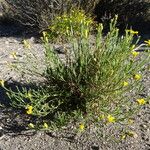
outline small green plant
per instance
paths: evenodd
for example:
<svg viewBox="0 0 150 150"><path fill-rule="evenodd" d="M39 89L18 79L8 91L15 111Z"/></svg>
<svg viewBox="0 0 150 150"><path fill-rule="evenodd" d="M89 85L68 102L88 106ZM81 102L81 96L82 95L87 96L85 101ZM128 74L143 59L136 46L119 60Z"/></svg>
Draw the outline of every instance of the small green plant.
<svg viewBox="0 0 150 150"><path fill-rule="evenodd" d="M75 121L79 124L79 129L83 131L88 124L97 122L106 124L111 123L119 122L123 123L132 117L132 115L136 113L140 106L145 104L148 100L139 96L139 92L141 89L140 82L142 78L142 70L144 66L149 60L149 54L145 52L139 53L137 50L147 47L149 43L138 45L139 39L133 43L133 38L138 35L138 31L128 30L125 31L125 35L121 36L119 34L119 29L116 28L117 16L111 20L110 26L110 30L104 38L103 33L103 25L101 24L97 25L96 34L91 41L90 31L91 18L88 26L85 21L80 20L76 26L76 20L69 18L71 16L63 16L63 21L66 17L66 22L59 25L61 26L56 25L55 31L60 28L59 33L63 36L65 35L70 46L68 47L64 46L64 60L61 60L57 53L55 53L53 46L48 41L45 35L43 38L45 49L45 56L46 68L43 76L46 80L46 82L37 84L37 89L17 88L17 91L13 91L12 89L6 88L3 79L1 82L2 87L6 90L11 100L11 104L13 107L25 109L27 114L36 116L40 118L47 117L46 122L50 122L48 127L58 127L66 125L68 122ZM69 28L67 32L65 25L65 23ZM134 97L130 93L131 89L133 91ZM141 59L138 58L139 55L142 55ZM34 125L29 124L33 129ZM58 22L61 19L57 18Z"/></svg>
<svg viewBox="0 0 150 150"><path fill-rule="evenodd" d="M54 19L49 27L49 33L43 32L45 38L46 35L47 37L47 38L51 40L53 39L58 42L57 38L58 39L60 40L60 37L63 41L64 40L69 36L72 35L78 37L76 36L80 36L82 31L86 32L83 35L87 37L90 31L92 31L92 26L94 26L93 19L92 21L91 17L86 15L85 12L78 9L73 9L75 10L71 10L69 14L66 13L61 16L59 16ZM82 29L83 27L84 29L84 30Z"/></svg>

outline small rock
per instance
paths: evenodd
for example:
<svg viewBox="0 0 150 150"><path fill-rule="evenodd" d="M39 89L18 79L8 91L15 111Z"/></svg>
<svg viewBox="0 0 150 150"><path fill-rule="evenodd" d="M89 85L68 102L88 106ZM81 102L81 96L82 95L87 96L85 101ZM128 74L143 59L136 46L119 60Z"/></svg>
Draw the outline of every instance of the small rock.
<svg viewBox="0 0 150 150"><path fill-rule="evenodd" d="M144 124L141 124L141 127L145 129L148 127Z"/></svg>
<svg viewBox="0 0 150 150"><path fill-rule="evenodd" d="M59 54L64 54L65 53L64 48L63 46L57 47L54 46L54 50Z"/></svg>
<svg viewBox="0 0 150 150"><path fill-rule="evenodd" d="M18 42L15 38L13 41L14 43L18 43Z"/></svg>
<svg viewBox="0 0 150 150"><path fill-rule="evenodd" d="M91 146L91 150L100 150L98 145L95 144Z"/></svg>
<svg viewBox="0 0 150 150"><path fill-rule="evenodd" d="M5 41L5 44L8 45L9 45L9 41Z"/></svg>
<svg viewBox="0 0 150 150"><path fill-rule="evenodd" d="M34 43L35 42L35 38L33 37L31 37L30 40L31 43Z"/></svg>

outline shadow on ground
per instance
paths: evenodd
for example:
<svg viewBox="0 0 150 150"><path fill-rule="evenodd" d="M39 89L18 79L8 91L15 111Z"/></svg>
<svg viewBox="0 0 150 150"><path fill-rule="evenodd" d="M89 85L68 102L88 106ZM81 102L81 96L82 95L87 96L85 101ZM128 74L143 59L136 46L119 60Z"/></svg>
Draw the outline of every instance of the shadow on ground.
<svg viewBox="0 0 150 150"><path fill-rule="evenodd" d="M33 116L26 115L25 112L27 110L20 108L22 109L13 108L10 106L10 102L11 102L7 95L6 96L6 92L1 86L0 89L0 98L1 96L0 103L1 104L0 111L0 127L2 127L2 132L5 134L11 134L15 136L22 134L22 131L27 131L28 129L28 125L31 121L32 123L36 122L36 118ZM5 84L5 85L7 88L11 88L14 91L16 91L16 85L21 91L21 87L23 87L29 89L30 87L35 88L37 88L32 84L23 84L14 81L10 83L6 81ZM33 133L29 135L35 134L35 132L31 132Z"/></svg>
<svg viewBox="0 0 150 150"><path fill-rule="evenodd" d="M4 20L0 18L0 37L11 37L20 38L24 37L25 38L38 37L40 36L36 30L36 29L30 27L30 28L19 23L20 22L9 20Z"/></svg>
<svg viewBox="0 0 150 150"><path fill-rule="evenodd" d="M11 101L7 95L5 90L1 87L0 88L0 94L1 100L0 98L0 103L2 107L0 107L0 127L3 129L0 129L0 136L2 136L6 134L8 135L15 136L24 135L31 136L36 134L39 129L37 130L32 130L28 127L29 123L38 124L40 125L43 124L43 120L47 119L52 120L53 120L54 116L53 114L45 117L39 117L31 115L27 115L26 113L26 109L21 108L19 109L15 108L10 105ZM12 91L17 92L17 87L21 92L24 87L25 89L26 87L27 91L31 88L35 90L38 88L35 83L29 84L25 84L15 81L5 81L5 86L8 90L10 88ZM65 135L55 135L50 131L46 131L46 134L51 137L54 138L62 138L67 141L73 141L76 135L75 133L69 132L67 129L65 132Z"/></svg>

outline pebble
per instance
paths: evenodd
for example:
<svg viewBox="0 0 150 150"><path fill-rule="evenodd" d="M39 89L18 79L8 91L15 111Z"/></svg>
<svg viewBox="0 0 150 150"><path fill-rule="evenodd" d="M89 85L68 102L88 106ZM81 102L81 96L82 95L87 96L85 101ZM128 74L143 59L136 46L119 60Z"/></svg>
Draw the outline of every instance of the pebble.
<svg viewBox="0 0 150 150"><path fill-rule="evenodd" d="M141 127L146 129L147 127L147 125L143 124L140 125Z"/></svg>
<svg viewBox="0 0 150 150"><path fill-rule="evenodd" d="M8 45L9 45L9 41L5 41L5 44Z"/></svg>
<svg viewBox="0 0 150 150"><path fill-rule="evenodd" d="M36 42L35 41L35 38L33 37L31 37L29 41L32 43Z"/></svg>

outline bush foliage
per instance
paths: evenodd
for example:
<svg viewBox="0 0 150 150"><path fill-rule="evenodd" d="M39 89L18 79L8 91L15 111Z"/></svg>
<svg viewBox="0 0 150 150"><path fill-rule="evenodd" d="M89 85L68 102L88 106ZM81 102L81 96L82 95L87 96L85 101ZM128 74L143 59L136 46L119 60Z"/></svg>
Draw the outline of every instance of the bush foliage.
<svg viewBox="0 0 150 150"><path fill-rule="evenodd" d="M118 23L121 27L123 25L125 29L127 25L130 26L136 25L137 27L137 24L146 21L148 21L149 15L150 6L150 2L147 0L139 0L141 1L133 0L101 0L103 1L98 1L100 2L96 5L95 12L96 15L98 20L104 23L108 23L112 17L113 18L117 13L119 17Z"/></svg>
<svg viewBox="0 0 150 150"><path fill-rule="evenodd" d="M85 0L65 0L67 1L61 0L38 0L34 1L24 0L25 1L17 0L3 0L2 3L4 13L3 13L6 18L8 19L12 19L16 20L29 27L33 27L37 29L38 32L47 29L48 27L55 18L65 12L69 14L71 9L78 8L83 9L86 13L87 14L91 13L99 22L103 22L108 27L109 22L117 13L119 17L118 22L119 26L126 28L127 24L128 26L133 25L136 27L140 26L139 22L140 23L147 21L147 22L150 21L149 15L150 13L150 2L147 0L143 0L139 1L135 0Z"/></svg>
<svg viewBox="0 0 150 150"><path fill-rule="evenodd" d="M92 12L96 4L99 0L38 0L34 1L26 0L5 0L3 4L4 9L2 10L9 10L8 16L20 22L25 25L36 28L40 30L48 29L47 28L55 17L64 13L65 11L66 13L76 7L84 9L87 13Z"/></svg>
<svg viewBox="0 0 150 150"><path fill-rule="evenodd" d="M80 11L79 9L72 9L69 14L64 13L63 15L55 18L51 23L51 24L47 30L47 32L42 32L44 33L44 37L46 37L51 40L53 39L55 42L60 41L61 38L63 41L67 40L67 36L68 37L70 33L75 35L74 36L76 37L80 35L81 35L81 24L85 26L82 26L88 30L85 30L87 35L91 30L92 32L92 28L94 28L95 24L94 24L92 19L91 19L90 15L86 15L84 11Z"/></svg>

